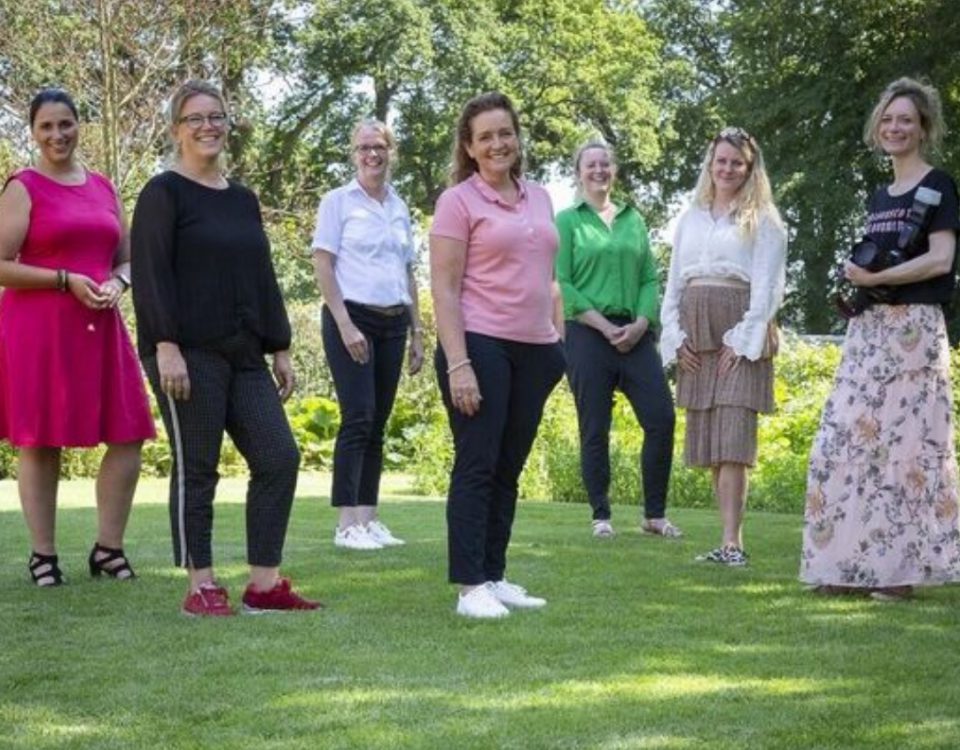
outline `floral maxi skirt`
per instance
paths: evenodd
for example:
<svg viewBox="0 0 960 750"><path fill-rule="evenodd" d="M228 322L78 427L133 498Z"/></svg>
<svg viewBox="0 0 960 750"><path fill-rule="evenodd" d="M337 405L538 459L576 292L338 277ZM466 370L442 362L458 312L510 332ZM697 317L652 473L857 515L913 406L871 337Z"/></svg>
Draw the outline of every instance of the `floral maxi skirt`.
<svg viewBox="0 0 960 750"><path fill-rule="evenodd" d="M869 588L908 585L926 585L960 580L960 534L958 530L958 479L953 437L949 352L942 310L936 305L876 305L850 321L833 390L823 410L819 431L813 444L808 472L800 579L807 583Z"/></svg>

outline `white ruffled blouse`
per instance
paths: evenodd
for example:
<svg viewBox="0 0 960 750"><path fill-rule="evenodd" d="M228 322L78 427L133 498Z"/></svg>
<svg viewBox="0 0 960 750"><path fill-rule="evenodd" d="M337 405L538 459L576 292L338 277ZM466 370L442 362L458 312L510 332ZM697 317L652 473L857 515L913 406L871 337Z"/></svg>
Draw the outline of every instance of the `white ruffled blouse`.
<svg viewBox="0 0 960 750"><path fill-rule="evenodd" d="M680 218L674 235L670 266L661 313L662 331L660 341L661 356L665 366L674 361L678 349L687 336L680 328L679 310L682 291L690 279L703 277L739 279L750 284L750 304L741 321L724 334L723 340L735 353L753 361L759 359L765 343L768 325L778 310L784 296L786 257L786 234L779 222L768 216L763 217L752 241L744 237L731 213L714 220L709 209L692 206Z"/></svg>

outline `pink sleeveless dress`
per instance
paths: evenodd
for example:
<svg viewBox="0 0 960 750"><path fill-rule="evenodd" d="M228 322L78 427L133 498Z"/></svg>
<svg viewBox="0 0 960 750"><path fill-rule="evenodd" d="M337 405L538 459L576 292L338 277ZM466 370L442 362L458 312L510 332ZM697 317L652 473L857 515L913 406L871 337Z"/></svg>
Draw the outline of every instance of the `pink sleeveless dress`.
<svg viewBox="0 0 960 750"><path fill-rule="evenodd" d="M86 447L104 443L127 443L156 436L140 367L118 308L93 310L82 305L72 293L51 289L5 289L0 296L0 437L20 447ZM83 185L65 186L29 168L13 176L27 189L31 202L29 228L18 258L22 264L83 274L100 284L109 278L122 232L113 185L104 177L89 171Z"/></svg>

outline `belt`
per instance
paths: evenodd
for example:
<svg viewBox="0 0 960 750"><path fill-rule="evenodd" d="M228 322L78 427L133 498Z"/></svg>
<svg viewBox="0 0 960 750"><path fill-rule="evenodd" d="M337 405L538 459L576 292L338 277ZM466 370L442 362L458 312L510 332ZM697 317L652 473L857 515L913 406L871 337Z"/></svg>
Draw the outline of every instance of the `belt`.
<svg viewBox="0 0 960 750"><path fill-rule="evenodd" d="M741 279L733 277L696 277L691 279L687 283L688 286L716 286L737 288L741 288L745 289L750 287L750 283Z"/></svg>
<svg viewBox="0 0 960 750"><path fill-rule="evenodd" d="M353 305L377 314L388 317L396 317L404 314L407 310L407 306L402 304L390 306L383 306L352 302Z"/></svg>

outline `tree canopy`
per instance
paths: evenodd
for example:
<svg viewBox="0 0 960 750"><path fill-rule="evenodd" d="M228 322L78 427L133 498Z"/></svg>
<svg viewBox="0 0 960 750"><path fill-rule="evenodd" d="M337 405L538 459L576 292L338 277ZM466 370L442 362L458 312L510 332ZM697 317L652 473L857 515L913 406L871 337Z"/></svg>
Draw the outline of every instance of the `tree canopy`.
<svg viewBox="0 0 960 750"><path fill-rule="evenodd" d="M715 0L167 0L160 4L128 0L0 0L0 167L6 172L27 159L26 104L41 85L61 85L76 96L85 125L84 145L87 162L113 176L127 200L162 162L166 136L165 105L175 85L189 76L208 78L222 85L231 103L235 124L230 146L231 169L260 193L270 225L292 247L305 246L317 199L349 176L349 134L358 117L375 116L391 122L400 143L394 182L417 214L427 216L446 181L455 119L466 98L497 88L513 97L521 113L529 172L537 178L570 177L570 157L579 141L599 135L616 147L622 187L638 201L654 226L660 225L694 183L706 143L722 124L739 124L755 134L764 149L777 199L791 230L789 293L786 320L804 332L827 332L840 326L824 297L835 284L838 261L857 232L867 191L884 180L885 166L861 141L862 124L884 84L902 75L924 76L940 88L948 122L957 122L960 97L960 19L949 0ZM949 172L960 174L960 142L949 137L939 160ZM305 285L290 283L288 293L308 293Z"/></svg>

